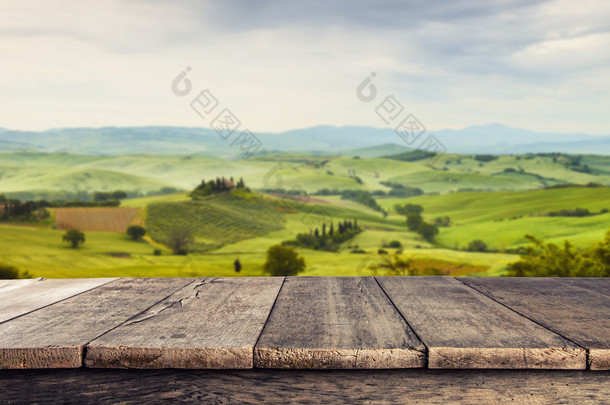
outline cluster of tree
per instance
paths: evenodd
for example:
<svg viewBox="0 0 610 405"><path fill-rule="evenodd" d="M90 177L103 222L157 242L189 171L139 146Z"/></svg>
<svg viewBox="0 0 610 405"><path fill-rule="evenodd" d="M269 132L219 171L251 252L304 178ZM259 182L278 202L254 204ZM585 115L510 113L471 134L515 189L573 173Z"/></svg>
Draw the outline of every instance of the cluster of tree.
<svg viewBox="0 0 610 405"><path fill-rule="evenodd" d="M125 191L118 190L111 192L94 192L93 197L93 201L96 202L121 201L120 200L127 199L128 195Z"/></svg>
<svg viewBox="0 0 610 405"><path fill-rule="evenodd" d="M429 242L432 242L439 231L438 226L434 224L425 222L421 214L424 210L422 206L417 204L407 204L402 207L398 206L398 208L401 212L403 216L406 214L406 221L407 227L411 232L416 232ZM394 209L398 209L396 205Z"/></svg>
<svg viewBox="0 0 610 405"><path fill-rule="evenodd" d="M243 180L241 177L237 183L234 182L233 177L227 180L225 177L216 177L216 179L207 182L203 178L201 182L191 193L191 197L202 197L212 195L229 191L235 189L247 189Z"/></svg>
<svg viewBox="0 0 610 405"><path fill-rule="evenodd" d="M350 200L357 202L383 214L385 216L387 216L387 212L381 207L373 197L370 192L361 190L343 190L341 193L341 199Z"/></svg>
<svg viewBox="0 0 610 405"><path fill-rule="evenodd" d="M523 174L525 173L525 171L520 165L518 169L518 170L514 168L510 167L504 168L503 171L505 173L518 173L516 172Z"/></svg>
<svg viewBox="0 0 610 405"><path fill-rule="evenodd" d="M277 188L273 189L260 189L261 192L266 193L272 193L285 195L304 196L308 196L308 193L304 190L296 188L292 189Z"/></svg>
<svg viewBox="0 0 610 405"><path fill-rule="evenodd" d="M384 158L402 161L411 162L425 159L430 158L436 156L436 153L428 151L421 149L405 152L396 155L384 156Z"/></svg>
<svg viewBox="0 0 610 405"><path fill-rule="evenodd" d="M420 214L422 213L424 209L422 205L409 203L404 205L396 204L393 207L396 213L400 215L407 215L410 213L415 213Z"/></svg>
<svg viewBox="0 0 610 405"><path fill-rule="evenodd" d="M49 218L50 212L45 208L51 206L47 201L27 201L23 202L19 200L11 199L7 199L2 195L0 195L0 220L23 220L30 221L43 220Z"/></svg>
<svg viewBox="0 0 610 405"><path fill-rule="evenodd" d="M508 276L526 277L610 277L610 230L603 240L587 248L581 249L576 249L566 240L563 246L558 246L552 243L544 243L529 234L525 237L533 243L526 248L519 261L508 266Z"/></svg>
<svg viewBox="0 0 610 405"><path fill-rule="evenodd" d="M412 187L404 186L398 183L384 182L380 183L393 188L387 192L383 190L375 190L369 193L372 197L391 197L404 198L421 195L425 194L421 189ZM345 192L352 195L363 192L360 190L349 190L329 189L325 188L314 192L310 195L320 196L341 195Z"/></svg>
<svg viewBox="0 0 610 405"><path fill-rule="evenodd" d="M336 189L331 189L323 188L325 189L321 189L312 193L311 194L311 195L322 196L339 195L341 194L341 190L334 188Z"/></svg>
<svg viewBox="0 0 610 405"><path fill-rule="evenodd" d="M396 240L393 240L387 243L383 242L382 247L387 248L394 248L398 249L402 248L402 244L400 241Z"/></svg>
<svg viewBox="0 0 610 405"><path fill-rule="evenodd" d="M434 225L436 225L438 227L449 227L453 224L450 218L451 217L445 216L441 217L436 217L434 220Z"/></svg>
<svg viewBox="0 0 610 405"><path fill-rule="evenodd" d="M545 189L551 189L570 188L578 187L595 188L603 188L608 186L598 183L597 183L589 182L591 183L583 184L568 183L551 185L545 187Z"/></svg>
<svg viewBox="0 0 610 405"><path fill-rule="evenodd" d="M268 249L266 261L264 265L264 271L271 276L295 276L304 270L306 266L304 258L299 256L297 252L291 247L280 245L273 245Z"/></svg>
<svg viewBox="0 0 610 405"><path fill-rule="evenodd" d="M316 250L333 251L337 251L341 243L351 239L362 231L358 224L356 219L352 220L345 220L338 223L336 228L332 222L328 225L324 222L321 227L307 233L299 233L295 240L285 241L281 245L288 246L297 246Z"/></svg>
<svg viewBox="0 0 610 405"><path fill-rule="evenodd" d="M473 156L474 160L481 162L489 162L498 159L498 156L489 154L480 154Z"/></svg>
<svg viewBox="0 0 610 405"><path fill-rule="evenodd" d="M21 271L16 267L8 264L0 263L0 279L9 279L28 278L32 278L32 276L29 272L25 271Z"/></svg>
<svg viewBox="0 0 610 405"><path fill-rule="evenodd" d="M146 196L151 196L164 195L177 193L183 191L183 190L173 187L169 187L165 186L158 190L153 190L146 193ZM141 193L135 193L138 195L133 196L134 197L140 197L145 196ZM131 197L128 192L128 196Z"/></svg>
<svg viewBox="0 0 610 405"><path fill-rule="evenodd" d="M104 198L104 196L116 192L102 192L100 197L106 201L97 203L93 196L100 193L92 193L82 190L73 192L69 191L36 191L12 192L6 195L6 199L15 199L23 201L33 200L40 201L48 201L52 206L59 207L70 206L74 207L99 206L119 206L119 200ZM164 187L158 190L153 190L146 193L142 193L137 191L130 191L124 192L127 198L135 198L147 196L151 196L171 194L184 191L173 187ZM117 193L123 193L121 190Z"/></svg>
<svg viewBox="0 0 610 405"><path fill-rule="evenodd" d="M604 214L608 212L608 209L603 209L596 213L590 211L586 208L576 208L572 209L564 209L557 211L552 211L547 213L546 216L555 217L582 217L598 215Z"/></svg>
<svg viewBox="0 0 610 405"><path fill-rule="evenodd" d="M67 201L55 201L51 202L44 200L32 200L22 201L15 199L7 199L0 195L0 219L5 221L12 220L39 221L49 218L50 214L47 208L80 207L115 207L121 204L118 200L112 200L100 202Z"/></svg>
<svg viewBox="0 0 610 405"><path fill-rule="evenodd" d="M387 181L383 181L379 183L392 189L386 195L393 197L405 198L415 196L423 195L424 193L422 189L414 187L404 186L403 184Z"/></svg>
<svg viewBox="0 0 610 405"><path fill-rule="evenodd" d="M479 239L478 239L471 241L466 248L467 251L476 252L485 252L489 249L488 248L487 244L483 241Z"/></svg>

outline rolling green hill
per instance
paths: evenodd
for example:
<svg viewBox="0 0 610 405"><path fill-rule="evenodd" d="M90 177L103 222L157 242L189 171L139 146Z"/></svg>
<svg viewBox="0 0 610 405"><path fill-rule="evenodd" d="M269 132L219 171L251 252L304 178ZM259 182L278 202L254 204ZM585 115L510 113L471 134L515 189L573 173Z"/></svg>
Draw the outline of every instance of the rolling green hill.
<svg viewBox="0 0 610 405"><path fill-rule="evenodd" d="M605 208L610 210L610 188L569 187L553 189L510 192L472 192L413 197L408 199L387 199L378 201L384 208L391 210L394 205L408 203L421 204L424 208L423 216L431 221L434 217L449 216L454 223L452 227L442 228L437 238L439 243L450 248L466 246L471 240L482 239L492 248L515 248L526 243L525 234L531 234L545 240L561 243L565 239L569 239L577 245L584 246L601 239L610 226L610 214L597 215L586 217L548 217L544 215L551 211L558 211L562 209L586 208L593 212L598 212Z"/></svg>
<svg viewBox="0 0 610 405"><path fill-rule="evenodd" d="M148 206L146 221L146 227L150 235L155 241L164 243L171 232L178 229L188 229L196 238L196 244L191 250L204 251L241 240L264 235L275 230L281 229L284 222L283 214L285 210L283 206L272 200L243 190L234 190L229 192L193 201L154 203Z"/></svg>
<svg viewBox="0 0 610 405"><path fill-rule="evenodd" d="M427 193L445 193L469 190L485 191L538 189L559 184L577 184L598 183L610 185L610 157L587 155L578 156L560 155L532 155L500 156L488 163L475 160L475 155L445 154L431 167L423 160L408 162L386 158L364 158L294 155L271 155L244 160L233 160L196 156L163 156L149 155L99 156L29 153L0 153L0 193L41 190L90 191L122 189L126 191L147 193L168 186L186 190L194 188L202 179L223 176L243 177L247 184L254 189L291 188L301 189L311 193L321 189L388 190L381 182L389 181L420 188Z"/></svg>
<svg viewBox="0 0 610 405"><path fill-rule="evenodd" d="M294 154L267 155L245 160L226 160L212 157L155 155L101 156L30 153L0 153L0 194L52 192L122 190L146 194L166 186L190 190L204 178L208 180L216 176L243 178L251 189L300 189L311 193L321 189L390 191L389 182L422 189L427 195L400 199L376 197L378 203L391 214L387 217L354 201L342 200L338 195L318 196L306 203L238 191L194 201L185 192L123 200L122 207L141 207L150 238L143 242L130 242L125 235L89 231L83 249L73 250L61 243L61 233L42 223L35 228L0 223L0 259L36 275L48 277L213 275L233 275L232 262L238 256L245 267L241 275L262 275L266 249L270 246L294 238L297 233L310 231L311 212L321 212L326 221L356 218L364 230L337 253L300 249L309 266L304 275L370 275L368 265L380 260L378 249L391 240L400 241L405 254L426 262L450 262L456 272L476 269L479 275L501 275L517 255L500 253L526 244L525 233L559 244L567 238L579 247L601 239L610 226L610 213L585 217L548 217L547 212L584 207L595 213L610 208L610 187L579 187L545 188L559 185L596 183L610 185L610 157L589 155L576 156L555 154L503 156L484 158L468 155L446 154L431 167L424 161L403 161L392 158L356 158L344 156L310 156ZM428 243L417 234L406 230L404 217L393 212L392 207L396 204L416 203L425 206L424 219L449 216L454 224L441 229L434 243ZM196 237L198 253L185 257L171 256L162 243L170 230L177 227L189 228ZM461 250L473 239L481 239L498 253L474 253ZM112 252L129 252L128 258L113 257ZM163 250L163 256L152 256L155 247ZM392 149L385 146L371 151L376 153ZM349 253L357 247L365 253Z"/></svg>

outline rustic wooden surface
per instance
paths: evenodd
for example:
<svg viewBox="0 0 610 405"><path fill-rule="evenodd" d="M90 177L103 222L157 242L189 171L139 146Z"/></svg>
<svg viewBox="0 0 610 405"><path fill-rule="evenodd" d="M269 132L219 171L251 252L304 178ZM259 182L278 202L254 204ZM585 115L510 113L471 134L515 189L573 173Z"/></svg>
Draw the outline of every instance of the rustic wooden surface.
<svg viewBox="0 0 610 405"><path fill-rule="evenodd" d="M0 404L82 404L145 404L168 403L227 404L429 404L606 404L610 403L610 372L523 370L426 370L422 369L400 370L251 370L229 371L179 370L122 370L75 369L71 370L20 370L0 371Z"/></svg>
<svg viewBox="0 0 610 405"><path fill-rule="evenodd" d="M42 278L34 278L32 279L0 279L0 294L7 291L29 284L45 280Z"/></svg>
<svg viewBox="0 0 610 405"><path fill-rule="evenodd" d="M335 278L287 277L275 305L255 350L255 366L262 368L395 368L425 367L424 347L401 317L372 277L347 277Z"/></svg>
<svg viewBox="0 0 610 405"><path fill-rule="evenodd" d="M571 285L576 286L600 293L605 295L610 296L610 282L604 282L604 280L599 278L559 278L560 281Z"/></svg>
<svg viewBox="0 0 610 405"><path fill-rule="evenodd" d="M46 279L14 280L26 282L19 284L15 283L12 288L8 286L3 286L0 282L0 323L52 304L116 280L116 278L101 278L93 279L82 278L80 279Z"/></svg>
<svg viewBox="0 0 610 405"><path fill-rule="evenodd" d="M253 367L253 348L261 333L282 284L283 278L234 278L200 279L188 285L168 298L119 327L97 338L87 346L86 366L106 368L156 368L241 369Z"/></svg>
<svg viewBox="0 0 610 405"><path fill-rule="evenodd" d="M476 289L515 311L547 328L556 332L589 350L589 365L592 370L610 370L610 297L592 290L583 288L552 278L459 278L462 282ZM599 283L607 283L606 279L599 279Z"/></svg>
<svg viewBox="0 0 610 405"><path fill-rule="evenodd" d="M517 369L586 369L586 351L554 333L520 316L484 295L450 277L378 277L377 280L401 313L428 348L428 368L488 368Z"/></svg>
<svg viewBox="0 0 610 405"><path fill-rule="evenodd" d="M119 279L99 287L4 323L0 324L0 368L60 368L81 367L83 363L83 349L86 344L100 335L118 326L189 283L193 279Z"/></svg>
<svg viewBox="0 0 610 405"><path fill-rule="evenodd" d="M593 370L610 369L610 296L606 294L610 279L585 279L437 278L308 277L300 278L138 279L68 281L56 280L0 281L0 313L8 317L16 304L25 305L24 313L0 323L0 368L122 367L157 368L177 367L192 368L248 367L283 368L473 368L583 368L586 363Z"/></svg>

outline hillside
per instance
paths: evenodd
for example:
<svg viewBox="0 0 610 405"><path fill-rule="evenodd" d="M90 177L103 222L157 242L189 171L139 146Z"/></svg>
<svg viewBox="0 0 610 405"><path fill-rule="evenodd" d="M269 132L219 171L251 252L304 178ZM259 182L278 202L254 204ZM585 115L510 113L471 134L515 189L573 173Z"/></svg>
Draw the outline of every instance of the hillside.
<svg viewBox="0 0 610 405"><path fill-rule="evenodd" d="M243 178L253 189L296 189L313 193L321 189L387 191L391 188L381 182L399 183L404 186L421 188L425 193L446 193L460 191L497 191L537 189L562 184L586 184L591 183L610 184L610 157L597 155L581 155L535 154L494 156L492 160L480 162L480 155L445 154L430 167L428 159L403 161L401 154L375 158L328 156L324 157L299 154L283 154L262 156L245 160L230 160L200 156L142 155L108 156L26 153L0 154L0 193L6 194L35 191L100 191L121 189L129 192L145 194L169 187L185 190L193 189L202 179L228 175ZM385 147L376 150L387 152Z"/></svg>
<svg viewBox="0 0 610 405"><path fill-rule="evenodd" d="M0 131L0 152L12 150L48 152L65 152L74 154L119 155L143 153L150 154L195 154L228 158L239 158L241 151L229 142L222 139L211 129L201 128L149 126L141 127L63 128L37 132L12 130ZM499 124L491 124L456 129L431 131L447 150L454 153L490 153L501 154L539 152L587 153L610 154L610 137L579 134L545 133L509 127ZM373 148L386 144L397 144L403 147L415 147L419 145L406 145L392 128L378 128L358 126L316 126L275 133L254 133L260 143L256 150L258 154L295 151L310 154L333 154L364 148ZM362 153L364 157L375 156Z"/></svg>
<svg viewBox="0 0 610 405"><path fill-rule="evenodd" d="M196 243L191 250L203 251L218 247L228 243L234 243L238 241L264 235L270 232L281 229L284 222L283 213L287 208L272 200L243 190L234 190L229 192L201 199L191 201L154 203L148 206L146 221L146 226L151 237L157 242L164 243L173 230L187 229L196 239Z"/></svg>
<svg viewBox="0 0 610 405"><path fill-rule="evenodd" d="M578 246L584 246L601 239L610 227L610 213L585 217L549 217L545 215L552 211L558 211L564 209L585 208L596 213L604 209L610 209L610 188L569 187L555 189L512 192L496 192L492 193L472 192L458 193L445 195L412 197L407 200L391 199L379 200L380 204L390 211L395 204L413 203L422 205L425 209L423 215L430 220L436 217L449 216L454 223L450 228L442 228L437 238L438 243L449 248L463 248L473 239L482 239L492 248L498 249L513 248L527 244L524 234L530 234L549 242L562 243L566 238Z"/></svg>

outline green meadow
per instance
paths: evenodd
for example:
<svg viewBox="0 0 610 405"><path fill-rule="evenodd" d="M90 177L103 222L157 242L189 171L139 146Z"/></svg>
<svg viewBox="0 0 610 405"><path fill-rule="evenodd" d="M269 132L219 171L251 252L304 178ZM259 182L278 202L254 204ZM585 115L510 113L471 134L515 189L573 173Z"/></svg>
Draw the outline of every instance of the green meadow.
<svg viewBox="0 0 610 405"><path fill-rule="evenodd" d="M302 275L319 276L347 276L376 274L373 268L385 255L397 253L396 248L382 248L391 241L400 241L403 256L411 257L418 268L437 268L450 275L497 276L505 274L507 265L520 257L510 253L527 243L525 235L530 234L549 242L561 243L567 239L577 246L584 247L601 239L610 227L610 213L580 217L547 216L550 211L584 208L595 214L610 207L610 158L601 156L530 155L500 156L488 162L481 162L471 155L445 155L431 167L422 161L344 156L307 156L283 154L257 157L247 160L224 160L198 156L84 156L64 154L13 153L0 155L0 193L8 197L26 195L36 198L60 197L66 193L122 190L143 196L122 200L121 206L143 208L142 219L148 233L143 241L136 242L119 233L86 232L86 243L74 250L61 240L63 232L54 229L53 217L40 223L0 223L0 260L38 277L85 277L262 276L266 250L272 245L293 239L299 233L313 231L312 224L356 218L363 232L341 246L337 253L298 248L308 267ZM421 189L424 195L406 198L376 197L377 203L388 212L387 217L354 201L341 199L338 195L311 195L321 189L381 191L388 192L391 188L381 182L390 182ZM453 221L450 227L442 227L432 243L406 228L405 217L394 212L394 204L422 204L425 221L447 216ZM216 176L242 178L255 193L230 192L193 202L187 192L202 181ZM186 256L174 256L164 243L167 233L175 225L188 226L195 234L197 248ZM305 190L311 198L302 201L261 194L262 189ZM468 252L463 249L474 239L483 240L493 252ZM150 195L165 187L186 191L163 195ZM240 273L234 272L233 261L238 258L243 265ZM601 187L583 187L590 183L605 185ZM153 255L155 249L161 250L161 255Z"/></svg>

